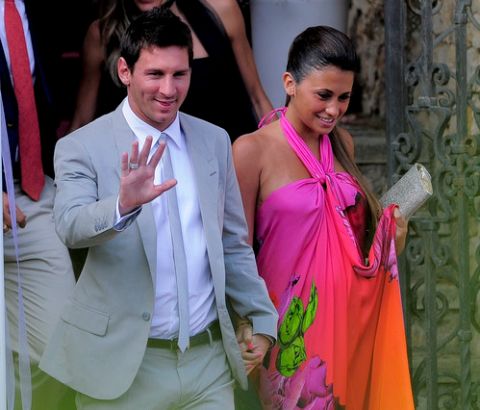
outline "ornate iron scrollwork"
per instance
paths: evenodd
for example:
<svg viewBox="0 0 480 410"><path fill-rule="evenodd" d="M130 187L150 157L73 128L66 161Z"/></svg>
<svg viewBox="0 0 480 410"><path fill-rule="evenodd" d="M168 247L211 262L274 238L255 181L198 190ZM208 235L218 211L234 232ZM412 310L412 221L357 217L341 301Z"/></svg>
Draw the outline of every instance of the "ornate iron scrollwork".
<svg viewBox="0 0 480 410"><path fill-rule="evenodd" d="M475 36L480 36L480 3L470 0L447 2L440 0L407 0L404 5L406 17L397 18L405 27L405 53L403 60L392 64L387 60L387 70L403 67L403 78L406 97L404 111L403 128L390 135L392 180L396 180L417 161L423 163L432 175L434 197L411 219L409 238L403 258L405 287L406 319L411 357L412 379L417 409L480 409L480 290L480 150L480 54L472 44ZM391 104L386 111L398 114L399 110ZM392 4L386 10L396 10L392 0ZM386 16L388 21L395 21L394 17Z"/></svg>

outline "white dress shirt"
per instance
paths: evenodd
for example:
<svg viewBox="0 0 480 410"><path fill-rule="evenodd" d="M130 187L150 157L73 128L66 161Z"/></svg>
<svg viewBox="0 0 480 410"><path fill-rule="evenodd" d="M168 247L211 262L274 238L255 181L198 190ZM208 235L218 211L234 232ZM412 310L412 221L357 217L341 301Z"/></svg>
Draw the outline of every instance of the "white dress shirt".
<svg viewBox="0 0 480 410"><path fill-rule="evenodd" d="M176 190L185 249L188 275L189 306L190 322L190 336L203 331L207 325L217 318L215 306L213 284L207 254L206 243L195 181L195 177L188 154L184 135L181 129L178 114L175 120L163 133L168 133L167 144L170 154L174 176L177 181ZM157 230L157 264L155 298L155 303L150 333L150 337L169 339L178 337L179 319L177 300L177 290L172 247L166 197L161 195L151 203ZM162 133L143 121L134 114L126 98L123 104L122 110L128 124L138 139L140 150L149 135L153 137L151 156L157 146ZM162 160L155 172L155 184L163 182L162 171Z"/></svg>
<svg viewBox="0 0 480 410"><path fill-rule="evenodd" d="M30 63L30 68L33 75L34 72L35 62L31 38L29 29L29 25L26 13L24 1L22 0L15 0L15 4L21 18L24 32L27 49L28 54ZM0 38L8 66L11 74L9 51L4 21L5 2L4 0L0 0L0 17L1 21L0 28ZM12 83L13 85L13 78Z"/></svg>

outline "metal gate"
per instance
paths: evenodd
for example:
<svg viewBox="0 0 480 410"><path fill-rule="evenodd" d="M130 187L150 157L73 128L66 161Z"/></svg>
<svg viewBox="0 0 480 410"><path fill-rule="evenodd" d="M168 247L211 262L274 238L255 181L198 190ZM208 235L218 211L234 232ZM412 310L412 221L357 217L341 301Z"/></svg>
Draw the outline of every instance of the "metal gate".
<svg viewBox="0 0 480 410"><path fill-rule="evenodd" d="M434 191L434 196L425 207L411 219L408 245L401 262L402 284L413 387L417 409L480 409L480 182L480 0L385 0L386 77L388 169L389 178L392 183L416 162L424 164L431 172Z"/></svg>

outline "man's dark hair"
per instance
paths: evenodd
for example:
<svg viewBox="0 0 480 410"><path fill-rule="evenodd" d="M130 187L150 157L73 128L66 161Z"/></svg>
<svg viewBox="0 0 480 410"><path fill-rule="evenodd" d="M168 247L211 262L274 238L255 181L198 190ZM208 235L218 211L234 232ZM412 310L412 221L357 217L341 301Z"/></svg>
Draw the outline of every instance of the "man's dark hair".
<svg viewBox="0 0 480 410"><path fill-rule="evenodd" d="M190 66L193 59L193 45L191 32L187 25L168 9L161 7L156 7L139 15L129 26L123 36L120 45L121 49L120 56L124 58L129 68L132 69L135 64L138 60L141 50L151 47L155 47L164 48L172 46L176 46L187 49Z"/></svg>

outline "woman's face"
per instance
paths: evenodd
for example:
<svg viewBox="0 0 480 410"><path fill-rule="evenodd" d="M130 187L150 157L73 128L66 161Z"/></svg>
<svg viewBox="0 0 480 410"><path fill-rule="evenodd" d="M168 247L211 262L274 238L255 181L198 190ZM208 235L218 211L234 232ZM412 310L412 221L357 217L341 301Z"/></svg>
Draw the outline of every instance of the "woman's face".
<svg viewBox="0 0 480 410"><path fill-rule="evenodd" d="M290 97L290 101L288 106L289 120L293 122L295 127L299 133L313 133L317 135L329 134L335 126L339 120L346 112L350 99L354 78L354 73L350 71L344 71L334 66L328 66L321 69L314 69L297 84L289 72L284 74L284 86L287 93Z"/></svg>
<svg viewBox="0 0 480 410"><path fill-rule="evenodd" d="M135 3L138 9L143 12L147 11L153 8L161 5L165 1L163 0L134 0Z"/></svg>

